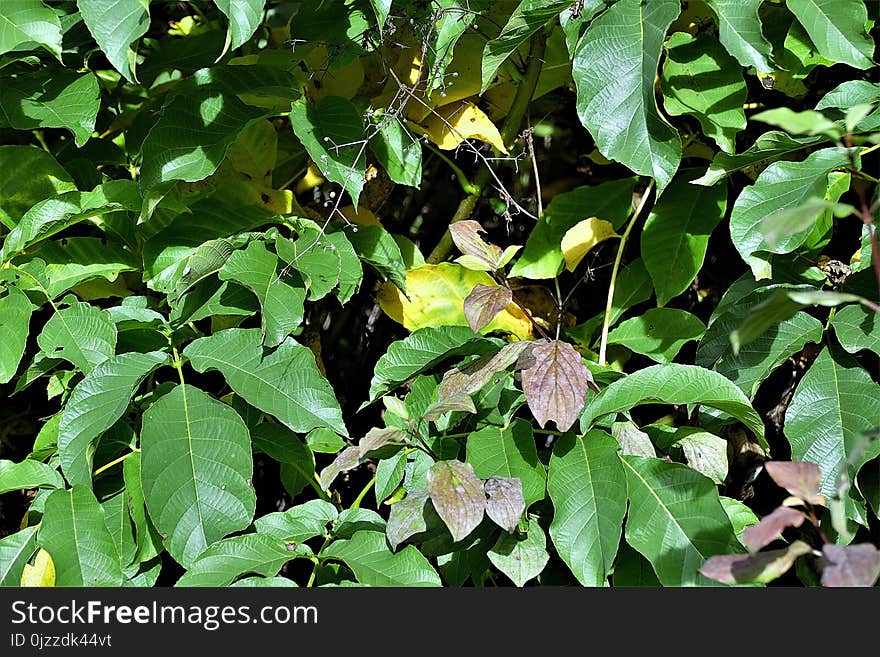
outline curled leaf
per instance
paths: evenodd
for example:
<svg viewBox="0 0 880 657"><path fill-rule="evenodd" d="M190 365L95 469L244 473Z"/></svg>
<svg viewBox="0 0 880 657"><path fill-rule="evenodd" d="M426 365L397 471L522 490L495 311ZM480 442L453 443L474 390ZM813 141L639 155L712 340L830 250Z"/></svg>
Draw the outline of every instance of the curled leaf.
<svg viewBox="0 0 880 657"><path fill-rule="evenodd" d="M426 118L422 125L412 125L415 131L425 135L442 150L453 150L468 139L474 139L488 143L506 155L508 153L498 129L488 116L473 103L465 99L439 107Z"/></svg>
<svg viewBox="0 0 880 657"><path fill-rule="evenodd" d="M490 271L495 269L502 255L501 248L483 240L481 236L485 231L477 221L469 220L463 220L452 223L449 228L450 234L456 246L465 256L469 256L483 264L482 270Z"/></svg>
<svg viewBox="0 0 880 657"><path fill-rule="evenodd" d="M710 557L699 570L702 575L719 582L726 584L767 583L777 578L789 570L799 556L808 554L812 551L809 545L801 541L797 541L783 549L749 554L719 555Z"/></svg>
<svg viewBox="0 0 880 657"><path fill-rule="evenodd" d="M521 479L517 478L497 477L490 477L484 484L484 489L487 499L486 514L499 526L509 532L514 532L526 508Z"/></svg>
<svg viewBox="0 0 880 657"><path fill-rule="evenodd" d="M592 376L578 353L570 344L557 340L553 340L534 347L530 352L531 358L525 359L528 365L522 372L523 390L529 407L541 427L545 427L547 420L554 420L560 431L567 431L575 422L584 408L587 389L595 386Z"/></svg>
<svg viewBox="0 0 880 657"><path fill-rule="evenodd" d="M459 393L440 400L432 404L426 409L422 415L423 418L430 421L434 421L440 418L443 414L453 411L461 411L474 414L477 412L472 398L467 394L463 394Z"/></svg>
<svg viewBox="0 0 880 657"><path fill-rule="evenodd" d="M404 443L407 434L401 429L393 427L374 427L360 440L358 445L347 447L338 454L332 463L322 470L319 476L322 488L327 491L331 484L340 473L350 470L358 466L374 452L392 443Z"/></svg>
<svg viewBox="0 0 880 657"><path fill-rule="evenodd" d="M458 367L446 372L438 389L438 396L440 400L447 399L460 394L469 395L479 390L489 382L493 375L513 365L526 350L532 347L535 343L531 341L526 340L507 344L495 353L482 356L465 365Z"/></svg>
<svg viewBox="0 0 880 657"><path fill-rule="evenodd" d="M512 301L512 292L509 288L500 285L490 286L478 284L464 300L464 313L470 327L476 332L491 322L497 314L506 308Z"/></svg>
<svg viewBox="0 0 880 657"><path fill-rule="evenodd" d="M472 532L480 523L486 510L487 502L482 483L476 476L471 465L457 460L435 462L428 472L426 479L428 492L438 514L449 530L454 541L459 541Z"/></svg>

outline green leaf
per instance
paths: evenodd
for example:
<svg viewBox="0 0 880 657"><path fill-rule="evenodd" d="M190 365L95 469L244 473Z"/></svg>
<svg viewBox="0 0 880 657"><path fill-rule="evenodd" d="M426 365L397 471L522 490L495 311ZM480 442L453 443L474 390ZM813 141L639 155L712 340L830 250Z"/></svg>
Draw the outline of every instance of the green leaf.
<svg viewBox="0 0 880 657"><path fill-rule="evenodd" d="M729 467L727 455L728 448L727 441L711 433L695 427L680 427L673 436L673 446L682 448L687 464L692 468L708 477L715 483L719 485L723 484L727 476Z"/></svg>
<svg viewBox="0 0 880 657"><path fill-rule="evenodd" d="M683 310L668 308L654 308L646 311L641 315L624 321L608 334L608 344L620 344L637 353L643 354L660 363L670 363L686 343L693 340L699 340L704 334L706 327L697 317Z"/></svg>
<svg viewBox="0 0 880 657"><path fill-rule="evenodd" d="M142 190L148 191L160 183L175 180L194 182L205 179L216 171L230 146L249 123L265 116L264 111L245 104L235 96L207 89L191 94L180 94L175 96L165 105L159 118L145 139L141 148L142 162L140 184Z"/></svg>
<svg viewBox="0 0 880 657"><path fill-rule="evenodd" d="M390 179L396 183L420 188L422 179L422 151L421 142L414 138L412 134L401 122L398 118L382 116L380 120L379 129L369 143L370 148L377 160L387 172Z"/></svg>
<svg viewBox="0 0 880 657"><path fill-rule="evenodd" d="M61 303L67 306L57 310L46 323L42 331L37 337L37 342L42 352L49 357L67 360L87 374L96 366L111 357L114 353L117 336L117 330L106 311L76 300L71 296L67 296Z"/></svg>
<svg viewBox="0 0 880 657"><path fill-rule="evenodd" d="M123 473L128 509L134 524L137 549L134 561L140 563L151 559L158 555L162 548L162 540L148 519L141 477L141 453L133 452L123 461Z"/></svg>
<svg viewBox="0 0 880 657"><path fill-rule="evenodd" d="M337 96L325 96L312 105L302 98L293 104L290 114L290 119L293 130L318 168L327 179L341 186L351 197L353 204L357 209L360 193L364 186L366 167L365 149L366 145L362 115L350 101Z"/></svg>
<svg viewBox="0 0 880 657"><path fill-rule="evenodd" d="M752 146L741 153L733 155L722 152L716 154L705 174L701 177L695 180L691 184L710 186L736 172L761 162L775 160L827 140L825 136L803 137L792 137L786 133L778 131L770 131L758 137Z"/></svg>
<svg viewBox="0 0 880 657"><path fill-rule="evenodd" d="M108 213L122 210L135 211L140 209L141 199L136 186L132 181L120 180L113 180L97 186L91 192L68 191L37 203L24 214L17 225L7 236L0 251L0 261L6 260L36 243L60 232L84 220L100 217Z"/></svg>
<svg viewBox="0 0 880 657"><path fill-rule="evenodd" d="M513 266L509 275L533 279L553 278L562 272L565 262L561 246L563 236L579 222L593 216L611 222L615 229L622 225L632 210L632 195L635 179L627 178L622 180L613 180L594 186L583 186L554 196L530 234L522 253Z"/></svg>
<svg viewBox="0 0 880 657"><path fill-rule="evenodd" d="M868 17L867 9L863 0L786 0L786 4L807 32L820 55L833 62L844 63L860 69L866 69L873 66L874 42L866 32Z"/></svg>
<svg viewBox="0 0 880 657"><path fill-rule="evenodd" d="M713 368L735 383L749 398L753 398L762 382L767 379L774 370L809 343L818 343L822 340L823 328L822 323L805 312L799 312L793 316L769 327L754 340L734 351L730 344Z"/></svg>
<svg viewBox="0 0 880 657"><path fill-rule="evenodd" d="M279 540L301 543L311 538L327 533L327 526L336 521L338 514L332 504L323 500L315 499L293 507L285 511L267 514L257 519L254 523L255 528L258 533L267 535Z"/></svg>
<svg viewBox="0 0 880 657"><path fill-rule="evenodd" d="M740 389L722 375L697 366L670 363L645 368L612 383L597 396L590 400L581 418L581 428L584 432L591 427L594 421L608 414L626 411L637 405L648 403L671 404L699 404L718 409L737 418L753 431L765 449L769 449L765 439L763 422Z"/></svg>
<svg viewBox="0 0 880 657"><path fill-rule="evenodd" d="M503 533L487 555L492 564L511 579L517 587L522 587L528 581L538 576L544 569L550 558L546 548L546 537L542 528L536 520L529 520L527 534L523 536Z"/></svg>
<svg viewBox="0 0 880 657"><path fill-rule="evenodd" d="M281 267L277 256L270 252L262 242L253 242L244 250L237 250L228 259L219 274L220 280L232 280L245 286L257 295L262 311L262 336L266 346L272 347L278 345L299 326L303 317L303 306L306 294L304 288L296 287L280 276Z"/></svg>
<svg viewBox="0 0 880 657"><path fill-rule="evenodd" d="M310 555L311 551L307 546L275 539L266 535L257 533L232 537L220 541L210 546L195 559L189 568L177 582L175 587L224 587L229 585L240 576L247 574L255 574L267 577L277 575L283 565L291 559Z"/></svg>
<svg viewBox="0 0 880 657"><path fill-rule="evenodd" d="M880 386L848 355L824 348L799 383L785 412L784 432L792 448L792 460L807 461L819 466L821 474L820 493L828 498L833 497L838 487L839 479L843 478L852 483L861 466L880 454L880 441L870 441L864 433L876 428L880 412ZM858 522L863 522L853 503L852 494L858 494L851 490L847 501L847 517Z"/></svg>
<svg viewBox="0 0 880 657"><path fill-rule="evenodd" d="M91 483L93 459L97 438L122 417L140 383L157 368L170 362L168 355L160 352L138 353L132 352L110 357L91 370L74 388L62 412L58 435L58 449L63 470L69 482L74 485Z"/></svg>
<svg viewBox="0 0 880 657"><path fill-rule="evenodd" d="M280 474L281 482L289 494L294 497L315 480L315 463L314 456L310 448L295 434L285 427L277 424L265 422L253 428L251 432L254 451L260 451L281 463Z"/></svg>
<svg viewBox="0 0 880 657"><path fill-rule="evenodd" d="M10 127L20 130L30 130L38 128L66 128L73 134L77 146L83 146L95 129L95 123L100 104L100 94L97 77L92 73L78 73L72 70L58 68L3 78L3 93L0 97L0 127Z"/></svg>
<svg viewBox="0 0 880 657"><path fill-rule="evenodd" d="M469 434L467 441L467 462L472 464L476 476L483 480L492 477L517 478L521 480L524 498L527 506L544 499L547 477L544 467L539 461L531 425L523 420L517 419L506 427L488 426Z"/></svg>
<svg viewBox="0 0 880 657"><path fill-rule="evenodd" d="M34 45L41 45L60 61L62 48L62 34L60 21L54 11L39 0L17 0L4 3L2 20L0 24L0 54L4 53L30 49Z"/></svg>
<svg viewBox="0 0 880 657"><path fill-rule="evenodd" d="M124 78L133 83L138 81L135 71L137 52L130 46L146 33L150 25L149 5L139 0L116 0L110 5L100 0L77 0L77 6L83 21L91 34L111 64Z"/></svg>
<svg viewBox="0 0 880 657"><path fill-rule="evenodd" d="M395 554L389 550L384 533L373 531L359 531L354 533L350 539L335 541L322 551L324 558L341 560L353 571L358 581L363 585L388 587L417 586L440 586L441 582L437 573L424 556L413 546L407 546Z"/></svg>
<svg viewBox="0 0 880 657"><path fill-rule="evenodd" d="M266 0L214 0L214 4L227 17L229 24L227 39L228 49L235 50L248 41L258 28L262 20Z"/></svg>
<svg viewBox="0 0 880 657"><path fill-rule="evenodd" d="M0 462L0 494L11 491L35 488L64 488L64 481L56 469L38 461L26 459L18 463L3 459Z"/></svg>
<svg viewBox="0 0 880 657"><path fill-rule="evenodd" d="M339 284L342 261L337 253L334 241L325 241L321 227L306 220L301 220L296 225L299 236L294 242L282 237L276 238L275 246L279 256L301 275L309 292L308 298L313 301L324 297ZM343 235L337 234L337 239Z"/></svg>
<svg viewBox="0 0 880 657"><path fill-rule="evenodd" d="M51 555L56 571L56 586L62 587L81 586L121 586L123 582L123 571L113 538L105 522L105 513L88 487L75 487L68 490L57 490L48 496L36 543Z"/></svg>
<svg viewBox="0 0 880 657"><path fill-rule="evenodd" d="M805 241L808 235L803 232L782 240L773 247L766 242L761 228L764 218L775 212L799 206L814 197L825 198L830 183L829 175L835 168L849 166L850 162L846 149L829 148L815 152L801 162L776 162L765 169L753 185L744 189L737 199L731 212L730 225L731 238L740 255L752 269L756 279L769 278L770 268L766 259L759 256L759 252L786 253L793 251Z"/></svg>
<svg viewBox="0 0 880 657"><path fill-rule="evenodd" d="M24 567L37 548L36 538L37 526L29 526L0 540L0 587L19 587Z"/></svg>
<svg viewBox="0 0 880 657"><path fill-rule="evenodd" d="M245 528L252 520L255 508L255 495L251 480L253 472L250 438L245 424L234 410L200 390L188 385L177 385L144 413L141 440L141 475L147 508L155 526L162 534L167 551L186 568L208 547L228 534Z"/></svg>
<svg viewBox="0 0 880 657"><path fill-rule="evenodd" d="M880 356L880 318L877 313L859 304L852 304L839 309L834 316L831 322L838 340L846 351L853 354L865 349L871 350Z"/></svg>
<svg viewBox="0 0 880 657"><path fill-rule="evenodd" d="M233 390L246 401L261 410L274 416L293 431L303 433L319 427L329 428L344 436L348 435L338 403L329 384L319 371L313 353L289 337L273 351L264 356L260 344L260 331L255 329L229 329L205 338L201 338L190 343L184 351L196 371L202 372L213 369L222 373Z"/></svg>
<svg viewBox="0 0 880 657"><path fill-rule="evenodd" d="M25 212L40 201L64 192L77 189L68 172L47 152L34 146L0 145L0 221L8 228L13 229Z"/></svg>
<svg viewBox="0 0 880 657"><path fill-rule="evenodd" d="M488 41L483 50L480 94L484 93L492 83L498 70L504 62L509 57L536 32L546 23L572 4L571 0L522 0L511 15L498 36Z"/></svg>
<svg viewBox="0 0 880 657"><path fill-rule="evenodd" d="M730 153L735 151L735 139L738 132L746 127L746 120L743 108L747 96L747 92L741 68L736 61L726 53L719 43L704 33L698 38L684 32L675 32L666 43L667 56L662 70L661 83L664 95L664 107L669 114L675 116L686 114L692 115L700 121L704 134L714 140L723 151Z"/></svg>
<svg viewBox="0 0 880 657"><path fill-rule="evenodd" d="M390 233L380 226L367 226L361 225L353 228L352 232L346 234L348 239L361 259L375 268L381 275L389 280L402 291L406 292L406 268L400 248Z"/></svg>
<svg viewBox="0 0 880 657"><path fill-rule="evenodd" d="M695 173L688 171L676 177L653 208L646 221L641 236L641 254L656 289L658 306L665 306L669 300L685 291L692 283L704 262L710 236L713 230L724 216L727 197L727 185L703 188L694 186Z"/></svg>
<svg viewBox="0 0 880 657"><path fill-rule="evenodd" d="M4 384L10 381L16 372L25 350L29 329L29 324L33 308L27 296L18 287L8 287L4 296L0 297L0 384Z"/></svg>
<svg viewBox="0 0 880 657"><path fill-rule="evenodd" d="M732 55L745 67L753 66L760 73L769 73L772 69L767 60L771 53L772 46L763 35L761 21L758 14L759 7L764 0L705 0L716 16L719 30L719 39L728 51Z"/></svg>
<svg viewBox="0 0 880 657"><path fill-rule="evenodd" d="M119 555L121 564L125 570L134 560L137 549L136 537L127 501L127 492L123 490L104 500L100 505L104 511L106 525L113 539L116 550Z"/></svg>
<svg viewBox="0 0 880 657"><path fill-rule="evenodd" d="M607 158L620 162L639 174L655 178L659 192L670 182L681 160L681 141L677 132L660 114L654 94L654 82L666 32L681 10L678 0L656 0L647 4L639 0L620 0L592 22L579 42L573 60L573 75L577 89L577 109L580 120L594 138L599 151Z"/></svg>
<svg viewBox="0 0 880 657"><path fill-rule="evenodd" d="M836 124L820 112L812 110L794 111L786 107L779 107L763 111L750 117L754 121L759 121L775 127L781 128L790 134L809 135L825 134L833 138L839 137L842 131Z"/></svg>
<svg viewBox="0 0 880 657"><path fill-rule="evenodd" d="M626 526L626 541L650 561L663 586L713 585L697 571L710 556L743 552L721 503L714 482L687 466L648 457L622 456L622 460L626 474L628 495L630 502Z"/></svg>
<svg viewBox="0 0 880 657"><path fill-rule="evenodd" d="M548 489L555 511L550 527L550 533L554 546L583 586L606 586L621 536L623 519L626 512L626 478L617 453L619 446L611 436L601 430L592 430L581 438L568 434L559 439L553 450L549 467Z"/></svg>
<svg viewBox="0 0 880 657"><path fill-rule="evenodd" d="M103 278L110 282L116 281L121 272L140 270L140 261L135 255L117 244L93 237L71 237L60 240L46 242L33 252L33 256L47 262L42 272L49 283L47 291L50 298L56 298L83 282L98 278ZM20 263L31 256L27 255L18 259Z"/></svg>
<svg viewBox="0 0 880 657"><path fill-rule="evenodd" d="M406 338L392 343L384 355L378 359L370 386L369 401L373 401L412 378L436 365L443 360L456 356L487 351L492 343L486 339L476 334L468 327L444 326L419 329Z"/></svg>

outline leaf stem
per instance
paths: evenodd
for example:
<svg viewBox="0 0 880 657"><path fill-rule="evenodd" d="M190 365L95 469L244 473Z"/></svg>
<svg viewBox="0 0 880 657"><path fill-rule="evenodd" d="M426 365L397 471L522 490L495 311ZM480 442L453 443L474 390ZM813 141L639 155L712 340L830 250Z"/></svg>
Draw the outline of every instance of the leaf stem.
<svg viewBox="0 0 880 657"><path fill-rule="evenodd" d="M139 448L133 448L132 451L125 454L100 467L93 472L93 476L96 476L100 474L114 466L122 462L135 453L141 452Z"/></svg>
<svg viewBox="0 0 880 657"><path fill-rule="evenodd" d="M645 190L636 209L633 213L621 238L613 266L607 296L606 306L603 321L598 361L600 366L605 366L606 362L607 340L613 303L613 299L617 275L628 238L639 217L647 203L654 185L653 178Z"/></svg>
<svg viewBox="0 0 880 657"><path fill-rule="evenodd" d="M546 46L546 35L540 30L531 37L528 59L529 63L523 80L519 85L501 132L502 142L507 146L512 145L519 131L526 110L534 94L543 64L544 53ZM459 205L449 224L470 218L490 179L491 173L488 165L479 170L472 181L474 191L460 201ZM437 246L433 249L425 261L430 264L436 264L445 260L451 251L453 244L451 235L447 228Z"/></svg>
<svg viewBox="0 0 880 657"><path fill-rule="evenodd" d="M360 508L360 505L363 499L366 495L374 486L376 482L376 478L374 475L367 484L366 484L350 507L351 509L355 509Z"/></svg>

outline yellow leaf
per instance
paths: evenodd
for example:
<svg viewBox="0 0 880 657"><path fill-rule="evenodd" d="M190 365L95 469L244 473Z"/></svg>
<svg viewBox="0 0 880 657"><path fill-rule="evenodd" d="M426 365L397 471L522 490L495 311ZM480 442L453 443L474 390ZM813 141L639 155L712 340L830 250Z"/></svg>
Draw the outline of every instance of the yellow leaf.
<svg viewBox="0 0 880 657"><path fill-rule="evenodd" d="M469 270L455 263L441 263L436 265L427 264L407 271L407 298L390 282L384 283L379 290L378 299L382 310L390 317L410 330L432 326L468 326L463 307L464 300L477 284L494 285L492 278L484 272ZM528 319L519 308L512 304L497 315L481 332L502 331L510 333L520 339L533 339L532 328Z"/></svg>
<svg viewBox="0 0 880 657"><path fill-rule="evenodd" d="M295 189L296 193L300 194L313 188L321 184L325 181L318 168L312 163L310 163L304 175L297 183Z"/></svg>
<svg viewBox="0 0 880 657"><path fill-rule="evenodd" d="M613 225L609 222L595 217L591 217L578 223L566 232L562 240L561 245L566 264L566 268L570 271L574 271L588 251L601 242L614 237L619 237L614 230Z"/></svg>
<svg viewBox="0 0 880 657"><path fill-rule="evenodd" d="M336 55L329 55L327 46L318 46L312 50L305 56L304 61L311 74L307 87L308 96L315 100L328 96L338 96L350 99L356 95L364 80L364 68L360 58L355 58L351 62L339 67L333 67L333 60Z"/></svg>
<svg viewBox="0 0 880 657"><path fill-rule="evenodd" d="M381 226L381 223L372 211L362 205L356 210L352 205L342 207L339 211L349 222L363 226Z"/></svg>
<svg viewBox="0 0 880 657"><path fill-rule="evenodd" d="M438 109L425 119L422 125L414 125L415 131L425 135L441 149L452 150L456 148L466 139L475 139L488 143L504 153L508 153L497 128L487 115L472 102L467 100L463 100L436 108Z"/></svg>
<svg viewBox="0 0 880 657"><path fill-rule="evenodd" d="M21 587L55 587L55 568L51 556L44 549L40 549L37 554L33 565L29 564L25 564L20 583Z"/></svg>

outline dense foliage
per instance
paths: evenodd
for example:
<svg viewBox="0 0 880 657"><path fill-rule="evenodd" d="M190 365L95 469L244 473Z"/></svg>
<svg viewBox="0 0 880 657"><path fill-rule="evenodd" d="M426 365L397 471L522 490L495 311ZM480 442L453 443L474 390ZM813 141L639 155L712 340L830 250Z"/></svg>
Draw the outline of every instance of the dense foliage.
<svg viewBox="0 0 880 657"><path fill-rule="evenodd" d="M880 574L880 300L877 242L880 77L874 62L879 4L853 0L367 0L162 2L135 0L3 0L0 15L0 586L415 586L506 585L665 586L737 584L872 585Z"/></svg>

